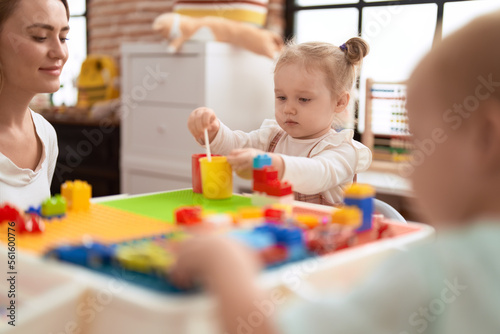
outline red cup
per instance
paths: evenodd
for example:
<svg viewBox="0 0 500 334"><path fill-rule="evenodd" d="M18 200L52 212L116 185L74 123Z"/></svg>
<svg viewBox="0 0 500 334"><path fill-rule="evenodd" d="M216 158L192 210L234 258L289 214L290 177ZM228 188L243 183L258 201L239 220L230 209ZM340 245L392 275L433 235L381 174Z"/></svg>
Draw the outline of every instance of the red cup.
<svg viewBox="0 0 500 334"><path fill-rule="evenodd" d="M193 154L192 157L192 184L193 192L196 193L202 194L202 189L201 172L199 160L201 158L206 157L206 154ZM212 154L212 156L218 156L220 155L216 155Z"/></svg>

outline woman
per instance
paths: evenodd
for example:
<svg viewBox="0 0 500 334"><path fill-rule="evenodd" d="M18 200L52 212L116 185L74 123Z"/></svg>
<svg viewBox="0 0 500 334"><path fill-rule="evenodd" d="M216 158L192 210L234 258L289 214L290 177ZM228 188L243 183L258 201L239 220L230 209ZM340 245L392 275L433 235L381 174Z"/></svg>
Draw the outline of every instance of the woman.
<svg viewBox="0 0 500 334"><path fill-rule="evenodd" d="M43 117L29 109L29 103L37 93L54 93L61 87L59 78L63 67L69 57L66 42L66 37L69 31L69 8L66 0L0 0L0 203L8 202L25 209L31 205L38 205L46 198L50 196L50 186L54 172L58 150L55 130Z"/></svg>

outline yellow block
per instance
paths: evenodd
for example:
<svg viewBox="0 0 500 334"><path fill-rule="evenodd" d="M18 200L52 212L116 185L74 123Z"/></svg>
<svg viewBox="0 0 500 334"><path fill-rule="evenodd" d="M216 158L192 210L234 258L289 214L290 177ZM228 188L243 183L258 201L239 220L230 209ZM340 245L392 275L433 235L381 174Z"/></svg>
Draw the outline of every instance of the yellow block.
<svg viewBox="0 0 500 334"><path fill-rule="evenodd" d="M371 197L375 196L375 190L371 185L367 184L357 183L353 183L351 186L346 189L344 193L345 197L356 198L360 198Z"/></svg>
<svg viewBox="0 0 500 334"><path fill-rule="evenodd" d="M346 206L335 210L332 214L332 223L350 226L355 227L359 227L362 222L362 213L360 209L354 206Z"/></svg>
<svg viewBox="0 0 500 334"><path fill-rule="evenodd" d="M86 181L76 180L74 181L67 181L61 185L61 195L65 198L67 202L67 206L68 210L72 210L76 211L83 210L88 210L90 206L91 192L92 192L91 187Z"/></svg>

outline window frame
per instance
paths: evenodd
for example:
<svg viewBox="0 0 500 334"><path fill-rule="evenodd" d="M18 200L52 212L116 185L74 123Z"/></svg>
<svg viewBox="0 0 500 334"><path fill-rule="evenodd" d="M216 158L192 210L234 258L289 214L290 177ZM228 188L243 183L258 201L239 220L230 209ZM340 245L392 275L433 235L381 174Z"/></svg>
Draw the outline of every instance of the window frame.
<svg viewBox="0 0 500 334"><path fill-rule="evenodd" d="M295 17L297 12L307 10L330 9L334 9L353 8L358 9L358 36L361 36L363 17L363 9L370 7L396 6L401 5L428 4L437 4L437 23L433 41L433 45L440 42L442 38L442 27L441 23L443 18L444 8L444 4L449 3L471 1L476 1L474 0L408 0L390 1L368 2L361 0L357 3L324 5L302 6L296 4L296 0L285 0L285 20L286 24L285 29L285 37L288 39L292 39L295 35Z"/></svg>

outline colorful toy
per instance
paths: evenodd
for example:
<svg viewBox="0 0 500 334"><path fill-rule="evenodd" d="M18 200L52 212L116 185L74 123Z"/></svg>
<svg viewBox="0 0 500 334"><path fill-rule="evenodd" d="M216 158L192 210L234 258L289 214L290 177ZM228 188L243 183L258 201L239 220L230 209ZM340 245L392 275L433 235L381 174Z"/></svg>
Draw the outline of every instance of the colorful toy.
<svg viewBox="0 0 500 334"><path fill-rule="evenodd" d="M308 250L314 253L322 255L346 248L355 245L357 238L357 233L353 227L336 224L322 224L306 232L306 242Z"/></svg>
<svg viewBox="0 0 500 334"><path fill-rule="evenodd" d="M154 283L161 291L172 292L172 287L165 278L164 271L175 259L176 242L199 232L197 228L180 230L200 223L209 227L201 231L211 231L222 224L224 232L247 244L257 252L268 266L276 266L319 254L327 253L350 246L369 242L392 234L391 226L374 218L372 231L355 233L353 208L346 207L332 214L332 208L326 209L310 207L305 211L287 205L275 204L269 207L250 207L251 198L237 195L223 201L209 201L187 189L171 192L120 199L98 204L91 203L88 211L68 211L64 218L55 220L46 225L43 237L27 233L19 234L16 239L16 245L21 250L40 255L48 252L54 257L88 267L107 274L133 277L130 281L149 287ZM18 216L29 222L23 226L26 231L36 232L36 221L31 221L13 207L0 209L0 217L14 218L18 227ZM395 233L408 233L413 229L399 224ZM82 243L82 238L86 234L100 243ZM0 238L1 243L7 243L7 233L1 233ZM277 218L273 223L265 223L266 209L268 218ZM119 261L116 252L118 248L124 249ZM341 226L330 221L349 223L351 226ZM251 224L243 224L245 219L252 220ZM243 228L228 229L231 226L243 226ZM180 226L172 225L177 220ZM232 220L239 220L234 224Z"/></svg>
<svg viewBox="0 0 500 334"><path fill-rule="evenodd" d="M311 229L319 225L321 221L319 217L315 215L309 214L299 214L294 217L294 218L296 222L299 226L303 226L307 229Z"/></svg>
<svg viewBox="0 0 500 334"><path fill-rule="evenodd" d="M141 273L152 274L160 277L164 277L167 271L174 263L174 259L173 255L160 246L149 241L145 241L136 244L132 243L127 245L121 245L117 247L115 256L118 263L124 268L132 271L136 271Z"/></svg>
<svg viewBox="0 0 500 334"><path fill-rule="evenodd" d="M39 216L41 216L41 207L40 205L38 206L29 206L29 208L24 212L27 214L33 214Z"/></svg>
<svg viewBox="0 0 500 334"><path fill-rule="evenodd" d="M22 216L20 216L20 220L19 218L16 223L17 231L19 234L26 233L41 233L45 231L45 223L41 220L39 216L32 214L28 214L25 220Z"/></svg>
<svg viewBox="0 0 500 334"><path fill-rule="evenodd" d="M4 205L0 207L0 224L4 223L5 222L10 222L18 220L21 214L15 207L10 205L11 204L4 204Z"/></svg>
<svg viewBox="0 0 500 334"><path fill-rule="evenodd" d="M349 226L356 228L362 225L362 211L358 207L354 206L345 206L333 211L331 218L332 223Z"/></svg>
<svg viewBox="0 0 500 334"><path fill-rule="evenodd" d="M99 243L90 242L75 246L67 245L60 246L50 250L46 253L46 257L52 258L71 263L94 268L99 268L105 265L109 265L111 262L114 255L115 251L113 246L109 246Z"/></svg>
<svg viewBox="0 0 500 334"><path fill-rule="evenodd" d="M45 229L45 224L40 219L37 214L25 214L21 211L14 207L8 204L4 204L0 209L0 225L4 222L15 222L14 229L17 235L27 233L42 233Z"/></svg>
<svg viewBox="0 0 500 334"><path fill-rule="evenodd" d="M179 225L191 225L198 224L202 222L202 206L186 206L178 208L174 211L175 219L175 223Z"/></svg>
<svg viewBox="0 0 500 334"><path fill-rule="evenodd" d="M61 195L57 194L57 195L47 199L42 203L41 208L41 213L42 217L47 218L62 217L66 214L67 204L65 199Z"/></svg>
<svg viewBox="0 0 500 334"><path fill-rule="evenodd" d="M227 157L218 156L214 156L209 163L207 156L199 159L200 163L203 194L207 199L226 199L232 197L233 192L232 171L230 164L227 161Z"/></svg>
<svg viewBox="0 0 500 334"><path fill-rule="evenodd" d="M83 210L89 210L90 204L91 194L92 190L90 185L86 181L76 180L74 181L67 181L61 185L61 196L65 198L67 203L67 209L76 211Z"/></svg>
<svg viewBox="0 0 500 334"><path fill-rule="evenodd" d="M305 248L304 238L302 231L299 227L291 226L286 226L274 224L265 224L255 228L255 231L266 233L270 233L274 238L275 244L287 248L288 254L288 260L292 261L296 261L307 257L307 252Z"/></svg>
<svg viewBox="0 0 500 334"><path fill-rule="evenodd" d="M271 166L271 157L266 154L255 156L253 163L253 189L254 193L252 197L252 204L258 206L268 205L274 203L286 203L290 204L294 202L294 198L291 184L285 181L280 181L278 178L278 172L275 168Z"/></svg>
<svg viewBox="0 0 500 334"><path fill-rule="evenodd" d="M199 159L207 156L204 152L203 154L193 154L192 157L192 188L194 193L202 194L202 187L201 172ZM211 156L218 156L220 155L216 155L212 154Z"/></svg>
<svg viewBox="0 0 500 334"><path fill-rule="evenodd" d="M289 253L287 248L281 245L276 245L260 250L258 253L263 262L268 266L272 266L286 261L289 257Z"/></svg>
<svg viewBox="0 0 500 334"><path fill-rule="evenodd" d="M248 207L240 208L237 212L236 218L237 216L236 224L238 221L247 220L254 220L262 218L263 216L262 208L254 206L250 207Z"/></svg>
<svg viewBox="0 0 500 334"><path fill-rule="evenodd" d="M344 203L347 205L353 205L359 208L362 212L362 225L356 230L359 232L370 230L372 227L372 216L374 211L373 200L375 195L375 191L373 187L367 184L354 183L350 187L346 189L345 194Z"/></svg>
<svg viewBox="0 0 500 334"><path fill-rule="evenodd" d="M264 208L264 218L266 222L269 222L280 223L284 222L287 216L286 211L282 209L269 207L270 208Z"/></svg>

